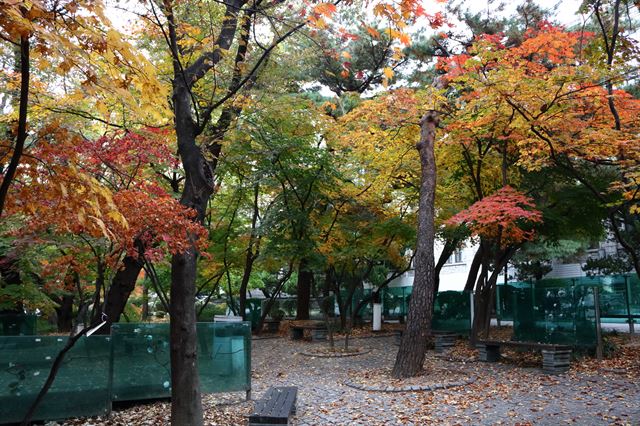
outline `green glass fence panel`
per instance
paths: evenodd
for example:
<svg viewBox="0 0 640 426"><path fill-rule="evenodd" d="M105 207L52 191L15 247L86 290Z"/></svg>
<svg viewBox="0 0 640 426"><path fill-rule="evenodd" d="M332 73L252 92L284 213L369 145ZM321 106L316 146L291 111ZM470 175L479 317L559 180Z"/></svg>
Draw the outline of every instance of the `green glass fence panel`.
<svg viewBox="0 0 640 426"><path fill-rule="evenodd" d="M352 297L350 306L348 310L347 314L350 315L360 306L359 311L356 316L357 318L366 319L372 319L372 307L370 298L372 291L371 289L367 289L357 288L354 292ZM341 300L345 303L348 296L348 291L343 290L340 292ZM365 304L361 305L361 302L366 299L368 300Z"/></svg>
<svg viewBox="0 0 640 426"><path fill-rule="evenodd" d="M112 326L113 349L113 373L112 396L114 401L161 398L170 396L170 382L171 378L170 365L169 324L119 323Z"/></svg>
<svg viewBox="0 0 640 426"><path fill-rule="evenodd" d="M251 390L251 326L249 322L241 322L239 323L198 323L198 345L199 353L198 364L202 391L206 393L241 391Z"/></svg>
<svg viewBox="0 0 640 426"><path fill-rule="evenodd" d="M529 282L509 282L507 285L500 283L496 286L496 290L495 294L496 298L496 316L502 320L513 320L514 304L513 292L519 289L528 289L532 288L533 284Z"/></svg>
<svg viewBox="0 0 640 426"><path fill-rule="evenodd" d="M371 289L364 289L359 288L355 292L353 296L351 307L352 312L360 307L359 311L357 313L357 317L364 319L372 319L373 311L372 313ZM361 305L361 302L366 299L368 302Z"/></svg>
<svg viewBox="0 0 640 426"><path fill-rule="evenodd" d="M246 319L251 322L252 328L256 329L259 323L262 311L261 306L263 299L251 298L246 300L246 306L247 314Z"/></svg>
<svg viewBox="0 0 640 426"><path fill-rule="evenodd" d="M34 335L37 333L37 315L21 314L0 314L0 336L11 336Z"/></svg>
<svg viewBox="0 0 640 426"><path fill-rule="evenodd" d="M169 344L169 324L141 324L115 324L112 329L113 345L113 401L122 401L170 397L171 379ZM202 391L206 393L246 390L250 390L250 361L251 331L249 321L238 323L198 323L198 366Z"/></svg>
<svg viewBox="0 0 640 426"><path fill-rule="evenodd" d="M412 291L413 287L409 286L403 287L387 287L382 290L382 312L385 319L396 318L401 318L407 315L410 296Z"/></svg>
<svg viewBox="0 0 640 426"><path fill-rule="evenodd" d="M275 299L270 310L270 315L273 317L272 313L279 311L287 318L295 318L297 314L297 297L284 297ZM321 306L323 299L322 297L310 298L310 309L309 311L310 319L319 320L325 319L322 311ZM261 312L265 309L269 299L262 299L261 304Z"/></svg>
<svg viewBox="0 0 640 426"><path fill-rule="evenodd" d="M514 301L513 292L520 288L531 288L531 284L527 283L511 283L507 285L500 285L496 286L496 303L495 310L497 319L508 321L513 321L514 317Z"/></svg>
<svg viewBox="0 0 640 426"><path fill-rule="evenodd" d="M514 289L512 294L514 311L514 340L561 344L576 346L593 347L596 343L596 332L593 287L583 286L572 286L574 287L538 288L520 288Z"/></svg>
<svg viewBox="0 0 640 426"><path fill-rule="evenodd" d="M432 329L440 331L450 331L464 334L468 333L471 327L471 321L470 298L469 293L465 292L451 291L445 291L437 293L434 303L434 309L432 323Z"/></svg>
<svg viewBox="0 0 640 426"><path fill-rule="evenodd" d="M111 408L110 363L111 344L109 336L92 336L81 338L67 354L52 386L35 413L34 420L53 420L71 417L104 415L109 413ZM47 378L54 359L66 343L68 337L48 336L9 336L0 338L0 423L20 422Z"/></svg>
<svg viewBox="0 0 640 426"><path fill-rule="evenodd" d="M514 298L510 295L513 288L557 289L561 288L570 289L575 286L582 287L600 287L600 299L601 317L603 322L629 322L629 315L634 316L640 315L640 281L636 274L567 278L561 279L544 279L534 283L526 282L512 282L507 285L498 285L496 293L496 317L503 320L513 320L513 305ZM635 322L639 321L636 317Z"/></svg>

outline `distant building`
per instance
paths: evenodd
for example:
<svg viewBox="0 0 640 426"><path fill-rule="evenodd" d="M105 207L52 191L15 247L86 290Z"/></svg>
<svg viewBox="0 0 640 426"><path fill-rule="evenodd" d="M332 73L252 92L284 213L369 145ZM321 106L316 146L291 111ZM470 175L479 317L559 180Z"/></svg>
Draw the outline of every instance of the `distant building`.
<svg viewBox="0 0 640 426"><path fill-rule="evenodd" d="M570 260L552 260L552 270L543 278L573 278L587 276L582 267L588 258L598 258L615 255L620 251L620 247L614 239L596 243L587 249L583 254L576 256ZM440 275L439 291L445 291L452 290L463 291L466 282L470 266L477 250L477 245L470 245L455 251L442 268ZM389 284L390 287L413 286L414 269L408 271ZM508 272L509 281L515 281L515 269L509 265ZM442 245L436 242L435 255L437 260L442 250ZM498 277L498 283L504 283L504 272Z"/></svg>

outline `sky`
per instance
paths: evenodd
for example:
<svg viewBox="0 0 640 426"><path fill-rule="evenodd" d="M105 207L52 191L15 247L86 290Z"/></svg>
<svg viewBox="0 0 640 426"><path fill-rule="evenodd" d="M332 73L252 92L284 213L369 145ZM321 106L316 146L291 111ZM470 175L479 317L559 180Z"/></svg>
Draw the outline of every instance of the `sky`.
<svg viewBox="0 0 640 426"><path fill-rule="evenodd" d="M565 25L573 24L577 22L581 22L579 15L575 14L582 2L577 0L566 0L562 1L554 0L537 0L536 3L545 8L550 9L557 7L557 12L555 16L557 21ZM463 4L470 9L476 11L484 11L488 9L492 9L491 5L486 5L490 3L485 0L466 0ZM516 8L521 2L519 1L507 1L509 0L503 2L506 4L505 13L514 12ZM499 1L493 1L494 5Z"/></svg>
<svg viewBox="0 0 640 426"><path fill-rule="evenodd" d="M546 8L557 7L556 20L565 25L574 24L580 22L580 17L575 14L581 3L579 0L566 0L562 1L554 0L537 0L536 3ZM112 4L117 3L127 9L136 10L136 0L119 0L111 1L107 0L107 4L112 3L107 8L107 15L119 30L126 32L130 26L130 21L136 17L134 15L123 12L122 8L114 8ZM493 11L499 1L475 0L465 0L463 3L464 7L474 11ZM443 3L434 0L423 0L426 11L435 11L442 10ZM503 13L508 15L515 10L520 1L514 1L504 0L506 7Z"/></svg>

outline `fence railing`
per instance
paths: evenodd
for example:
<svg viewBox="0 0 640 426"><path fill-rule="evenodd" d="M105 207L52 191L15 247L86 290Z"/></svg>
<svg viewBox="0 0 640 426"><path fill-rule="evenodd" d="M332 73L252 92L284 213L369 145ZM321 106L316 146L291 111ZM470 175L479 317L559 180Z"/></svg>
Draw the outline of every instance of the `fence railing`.
<svg viewBox="0 0 640 426"><path fill-rule="evenodd" d="M558 279L546 279L535 282L511 282L506 285L498 285L496 292L496 315L499 320L513 320L514 310L517 302L513 299L513 292L519 289L558 289L563 288L568 291L575 287L598 287L600 295L600 308L602 321L612 323L616 322L634 324L640 316L640 281L636 274Z"/></svg>
<svg viewBox="0 0 640 426"><path fill-rule="evenodd" d="M169 397L171 392L169 341L169 324L124 323L113 325L111 335L82 337L67 354L55 380L36 413L33 420L53 420L71 417L105 415L111 410L111 402ZM67 337L55 336L0 336L0 423L20 422L47 378L54 359L66 342ZM249 322L235 323L198 323L198 366L201 388L204 393L243 391L249 392L251 388L251 331Z"/></svg>

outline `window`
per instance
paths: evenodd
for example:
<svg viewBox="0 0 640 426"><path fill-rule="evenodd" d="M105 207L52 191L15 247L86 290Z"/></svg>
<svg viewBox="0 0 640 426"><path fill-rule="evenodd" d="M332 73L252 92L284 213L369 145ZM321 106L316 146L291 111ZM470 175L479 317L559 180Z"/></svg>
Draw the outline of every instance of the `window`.
<svg viewBox="0 0 640 426"><path fill-rule="evenodd" d="M462 251L458 248L446 261L445 263L447 264L462 263Z"/></svg>

